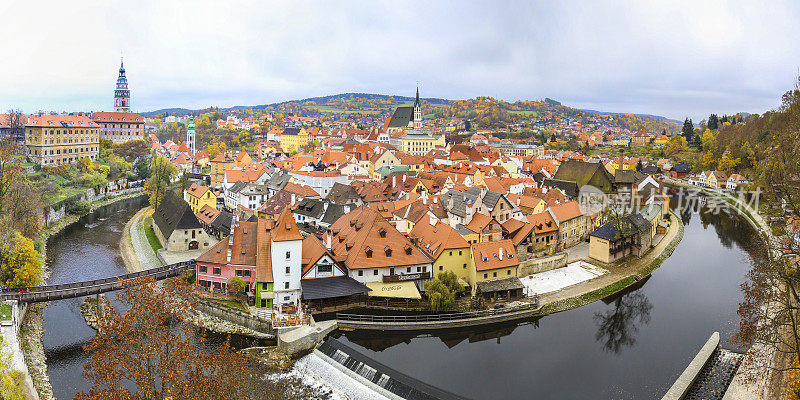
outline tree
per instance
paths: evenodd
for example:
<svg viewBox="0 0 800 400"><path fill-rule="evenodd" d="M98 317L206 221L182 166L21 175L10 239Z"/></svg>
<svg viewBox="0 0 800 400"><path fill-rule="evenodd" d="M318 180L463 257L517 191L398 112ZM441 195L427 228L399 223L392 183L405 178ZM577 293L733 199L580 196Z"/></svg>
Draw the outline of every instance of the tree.
<svg viewBox="0 0 800 400"><path fill-rule="evenodd" d="M692 120L687 117L683 125L682 130L682 135L685 137L687 141L691 139L694 134L694 127L693 125Z"/></svg>
<svg viewBox="0 0 800 400"><path fill-rule="evenodd" d="M719 124L719 120L717 115L712 113L709 117L707 124L707 127L712 130L714 130L718 129Z"/></svg>
<svg viewBox="0 0 800 400"><path fill-rule="evenodd" d="M16 232L8 232L3 235L2 243L0 243L0 277L6 286L13 287L25 287L38 285L41 281L41 269L39 259L39 255L36 251L32 240L25 237L18 231Z"/></svg>
<svg viewBox="0 0 800 400"><path fill-rule="evenodd" d="M167 159L159 156L153 159L152 162L150 178L146 181L145 188L149 195L150 205L157 209L169 186L177 173L175 166Z"/></svg>
<svg viewBox="0 0 800 400"><path fill-rule="evenodd" d="M740 150L742 165L743 168L753 168L756 166L756 162L755 153L752 147L749 142L750 141L745 141Z"/></svg>
<svg viewBox="0 0 800 400"><path fill-rule="evenodd" d="M297 388L285 381L274 383L248 368L247 359L233 350L227 341L216 347L210 345L202 334L189 325L177 323L182 316L195 314L196 289L178 278L165 281L160 286L145 278L130 285L118 299L125 312L121 313L104 299L104 312L98 322L98 333L84 349L89 356L84 368L83 377L93 380L93 387L87 392L78 393L77 400L129 399L133 400L200 399L222 400L233 399L251 400L263 398L283 398L296 399L310 397L310 393L298 392Z"/></svg>
<svg viewBox="0 0 800 400"><path fill-rule="evenodd" d="M228 280L227 288L229 292L244 292L245 286L245 281L238 277L234 276Z"/></svg>
<svg viewBox="0 0 800 400"><path fill-rule="evenodd" d="M0 338L0 398L8 400L27 400L30 398L27 393L25 387L26 386L24 374L20 370L14 369L14 364L8 349L8 345Z"/></svg>
<svg viewBox="0 0 800 400"><path fill-rule="evenodd" d="M94 189L95 193L100 193L101 189L106 186L108 182L104 173L97 171L99 172L87 173L81 176L80 181L81 185L87 188Z"/></svg>
<svg viewBox="0 0 800 400"><path fill-rule="evenodd" d="M640 159L637 163L636 167L636 171L641 172L643 168L643 165Z"/></svg>
<svg viewBox="0 0 800 400"><path fill-rule="evenodd" d="M7 197L15 181L21 176L22 172L20 165L20 157L16 157L17 153L17 148L16 144L10 137L0 138L0 214L3 214Z"/></svg>
<svg viewBox="0 0 800 400"><path fill-rule="evenodd" d="M688 150L688 147L686 138L682 136L673 136L670 140L667 149L666 154L669 156L673 156L682 152Z"/></svg>
<svg viewBox="0 0 800 400"><path fill-rule="evenodd" d="M719 159L719 163L716 168L721 171L725 171L726 174L730 175L736 170L736 166L738 166L741 160L737 158L732 158L730 150L726 150L722 155L723 156Z"/></svg>
<svg viewBox="0 0 800 400"><path fill-rule="evenodd" d="M143 140L133 140L113 145L113 153L124 158L127 162L133 163L137 160L147 156L150 152L150 148L147 142Z"/></svg>
<svg viewBox="0 0 800 400"><path fill-rule="evenodd" d="M449 271L438 274L438 277L432 279L427 282L425 288L430 304L432 310L436 312L444 311L453 309L455 305L455 295L458 291L463 290L458 283L457 278L454 273Z"/></svg>
<svg viewBox="0 0 800 400"><path fill-rule="evenodd" d="M716 139L714 135L710 130L706 130L702 135L702 150L709 151L709 150L713 150L716 146Z"/></svg>

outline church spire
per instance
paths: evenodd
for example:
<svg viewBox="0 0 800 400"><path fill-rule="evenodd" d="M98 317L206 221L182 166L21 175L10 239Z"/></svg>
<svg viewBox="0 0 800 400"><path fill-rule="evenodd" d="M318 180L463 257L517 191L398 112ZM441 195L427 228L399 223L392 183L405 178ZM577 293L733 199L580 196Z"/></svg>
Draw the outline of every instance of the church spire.
<svg viewBox="0 0 800 400"><path fill-rule="evenodd" d="M416 95L414 105L414 107L418 107L420 106L419 87L418 81L417 80Z"/></svg>
<svg viewBox="0 0 800 400"><path fill-rule="evenodd" d="M121 58L121 64L119 70L119 75L117 81L114 95L115 101L115 112L130 112L130 93L126 76L122 56Z"/></svg>

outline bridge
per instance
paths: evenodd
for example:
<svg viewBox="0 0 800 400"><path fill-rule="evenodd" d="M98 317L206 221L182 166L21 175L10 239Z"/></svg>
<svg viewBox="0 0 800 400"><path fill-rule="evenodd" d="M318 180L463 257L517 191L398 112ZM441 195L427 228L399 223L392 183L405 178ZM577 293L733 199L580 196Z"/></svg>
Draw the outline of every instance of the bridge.
<svg viewBox="0 0 800 400"><path fill-rule="evenodd" d="M16 301L20 303L34 303L89 296L123 289L137 278L148 277L156 281L178 276L187 271L193 271L195 267L195 261L186 261L157 268L106 278L87 281L62 284L20 288L5 288L0 295L0 301Z"/></svg>

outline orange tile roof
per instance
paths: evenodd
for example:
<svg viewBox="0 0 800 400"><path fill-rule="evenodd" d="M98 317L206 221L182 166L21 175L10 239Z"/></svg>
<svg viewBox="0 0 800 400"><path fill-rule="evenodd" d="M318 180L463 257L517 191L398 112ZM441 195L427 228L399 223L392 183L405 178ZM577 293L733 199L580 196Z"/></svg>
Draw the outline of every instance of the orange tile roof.
<svg viewBox="0 0 800 400"><path fill-rule="evenodd" d="M197 198L201 198L209 189L208 187L200 185L196 183L192 183L192 185L188 188L187 193Z"/></svg>
<svg viewBox="0 0 800 400"><path fill-rule="evenodd" d="M565 203L549 207L550 212L551 211L558 223L561 223L581 216L582 214L580 207L577 201L570 201Z"/></svg>
<svg viewBox="0 0 800 400"><path fill-rule="evenodd" d="M330 228L331 240L334 255L344 263L349 269L359 269L393 267L427 264L431 262L430 257L417 247L404 235L393 226L376 210L366 205L363 205L339 218Z"/></svg>
<svg viewBox="0 0 800 400"><path fill-rule="evenodd" d="M276 242L283 241L302 240L303 237L298 228L291 211L287 206L276 219L274 227L272 230L272 240Z"/></svg>
<svg viewBox="0 0 800 400"><path fill-rule="evenodd" d="M70 115L53 115L43 114L41 115L32 115L22 122L24 122L25 126L32 127L63 128L95 128L100 126L86 116Z"/></svg>
<svg viewBox="0 0 800 400"><path fill-rule="evenodd" d="M410 237L417 239L419 247L427 252L432 258L437 259L445 249L450 249L466 248L471 245L453 228L448 225L438 220L431 226L431 220L429 215L425 215L414 227L409 234Z"/></svg>
<svg viewBox="0 0 800 400"><path fill-rule="evenodd" d="M519 265L514 245L508 238L503 240L485 242L472 244L472 253L475 266L477 271L484 271L503 268L514 267Z"/></svg>
<svg viewBox="0 0 800 400"><path fill-rule="evenodd" d="M132 123L143 124L144 122L143 118L137 113L123 112L96 112L91 115L91 119L96 122L111 123Z"/></svg>

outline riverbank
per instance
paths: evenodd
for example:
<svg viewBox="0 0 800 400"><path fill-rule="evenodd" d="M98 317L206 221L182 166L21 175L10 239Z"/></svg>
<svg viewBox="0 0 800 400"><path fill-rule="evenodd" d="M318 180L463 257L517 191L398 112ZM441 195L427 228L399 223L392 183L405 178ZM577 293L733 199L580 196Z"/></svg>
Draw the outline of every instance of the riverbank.
<svg viewBox="0 0 800 400"><path fill-rule="evenodd" d="M638 258L630 260L619 265L603 266L609 273L591 280L551 293L540 295L539 300L542 307L540 315L546 315L573 309L607 297L623 290L635 284L649 275L660 266L672 253L682 239L684 231L684 226L680 217L670 210L672 223L665 235L657 245Z"/></svg>
<svg viewBox="0 0 800 400"><path fill-rule="evenodd" d="M22 371L31 377L40 400L47 400L54 399L52 386L47 371L47 362L42 342L43 330L43 313L47 303L30 305L18 333L22 349L14 349L21 350L27 367L27 371ZM47 282L50 276L51 269L47 262L47 243L50 238L60 233L80 220L82 216L71 214L42 230L38 241L42 244L39 253L42 258L42 281ZM91 203L90 213L94 212L100 208L117 202L142 196L144 192L140 191L121 196L112 196L103 198Z"/></svg>
<svg viewBox="0 0 800 400"><path fill-rule="evenodd" d="M145 222L153 213L152 207L145 207L135 214L124 226L122 238L120 244L120 252L126 268L130 272L137 272L162 266L162 264L148 242L145 231L146 227Z"/></svg>

